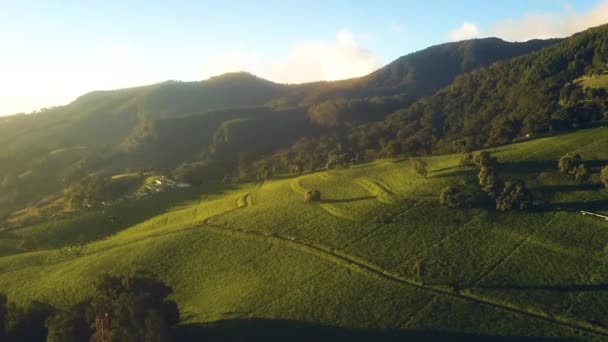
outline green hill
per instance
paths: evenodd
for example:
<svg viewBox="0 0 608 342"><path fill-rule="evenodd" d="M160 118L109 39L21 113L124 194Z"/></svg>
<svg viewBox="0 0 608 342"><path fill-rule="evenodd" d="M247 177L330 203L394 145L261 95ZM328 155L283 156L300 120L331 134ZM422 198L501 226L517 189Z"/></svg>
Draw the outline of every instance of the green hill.
<svg viewBox="0 0 608 342"><path fill-rule="evenodd" d="M50 195L57 194L68 185L91 173L106 175L128 172L141 168L158 168L168 172L183 163L190 164L213 161L226 173L233 171L239 152L245 149L250 159L254 160L291 145L300 137L328 134L328 130L311 123L306 114L307 106L327 100L345 97L357 99L358 106L352 116L364 121L381 119L394 110L405 106L417 98L447 85L458 75L487 64L555 44L555 40L509 43L494 39L482 39L441 45L405 56L374 73L363 78L334 82L322 82L298 85L275 84L246 73L231 73L199 82L183 82L169 81L148 86L106 91L97 91L84 95L67 105L43 110L38 113L18 115L0 119L0 219L15 210L32 205ZM226 140L226 133L239 131L235 139ZM66 151L58 156L54 151ZM32 175L28 178L20 177L25 174Z"/></svg>
<svg viewBox="0 0 608 342"><path fill-rule="evenodd" d="M606 285L606 222L573 211L541 207L533 212L493 212L485 208L451 209L438 205L438 194L447 186L476 181L473 169L459 166L460 155L427 157L430 173L425 179L413 172L407 160L389 159L352 167L224 189L197 188L156 198L155 207L142 202L123 204L59 221L5 232L1 242L5 256L0 258L0 290L19 302L39 299L60 306L75 302L92 291L92 281L100 272L146 268L153 270L175 290L172 297L180 306L184 334L194 334L193 325L211 322L246 322L253 319L315 322L320 325L348 329L384 329L452 333L479 336L535 336L600 340L608 336ZM608 194L597 182L597 168L608 163L608 132L604 127L504 146L490 151L498 158L500 177L524 179L540 200L558 207L608 213ZM594 173L588 185L578 184L557 172L557 159L566 152L579 151ZM322 191L322 202L314 204L303 203L303 191L313 188ZM76 250L71 248L80 229L86 243ZM414 265L423 263L425 272L417 272ZM119 222L109 229L108 216ZM134 210L140 217L130 218Z"/></svg>

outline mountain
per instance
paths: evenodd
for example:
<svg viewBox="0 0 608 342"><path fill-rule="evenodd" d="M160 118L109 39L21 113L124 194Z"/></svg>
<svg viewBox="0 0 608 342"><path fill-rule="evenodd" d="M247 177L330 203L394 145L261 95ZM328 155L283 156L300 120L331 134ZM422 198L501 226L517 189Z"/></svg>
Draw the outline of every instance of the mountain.
<svg viewBox="0 0 608 342"><path fill-rule="evenodd" d="M454 140L464 140L470 148L507 143L518 137L523 137L580 127L607 117L608 101L605 89L585 87L580 84L580 79L608 72L608 24L575 35L553 46L518 57L503 61L458 76L452 84L431 96L419 101L405 110L397 112L387 118L386 123L389 131L396 137L409 137L401 140L406 150L422 148L432 152L447 152L454 151L450 146Z"/></svg>
<svg viewBox="0 0 608 342"><path fill-rule="evenodd" d="M431 94L435 91L450 84L456 76L493 63L500 60L507 59L541 49L558 43L562 39L534 40L520 43L514 42L507 42L497 38L482 38L441 44L405 55L366 76L345 80L330 82L319 82L294 88L289 95L278 100L278 102L306 105L337 97L358 98L406 94L409 100Z"/></svg>
<svg viewBox="0 0 608 342"><path fill-rule="evenodd" d="M230 73L199 82L182 82L170 81L147 86L107 91L98 91L83 95L68 105L49 109L34 114L13 116L0 120L0 203L9 204L0 214L27 204L32 204L44 196L61 191L64 186L88 174L111 174L130 169L155 167L170 171L182 163L216 162L231 167L236 161L240 152L245 151L252 160L292 145L298 138L334 134L331 128L311 122L307 107L347 98L341 109L346 115L333 120L339 127L350 122L378 121L397 109L406 107L416 99L446 85L458 75L491 62L555 44L556 40L509 43L496 39L479 39L435 46L403 57L366 77L334 82L320 82L298 85L283 85L264 80L247 73ZM326 122L325 112L317 111L319 122Z"/></svg>
<svg viewBox="0 0 608 342"><path fill-rule="evenodd" d="M388 65L365 77L361 81L360 88L372 88L379 94L411 93L413 97L429 95L451 83L455 77L481 67L487 66L497 61L511 58L533 52L558 43L562 39L534 40L520 43L514 42L507 42L497 38L483 38L436 45L415 53L401 57Z"/></svg>
<svg viewBox="0 0 608 342"><path fill-rule="evenodd" d="M608 78L608 25L604 25L577 34L540 50L497 62L456 76L452 83L429 96L423 97L403 106L384 118L370 122L360 122L336 129L333 133L296 143L272 158L275 164L287 165L295 163L325 165L309 155L319 155L345 163L358 156L370 160L376 158L402 154L417 155L460 152L490 146L508 143L514 139L546 135L561 131L593 125L599 121L608 119L608 93L605 85ZM349 119L370 111L367 107L359 113L345 100L330 100L311 114L317 121L330 125L346 115ZM396 76L393 85L406 82ZM381 70L382 79L386 82L388 73Z"/></svg>

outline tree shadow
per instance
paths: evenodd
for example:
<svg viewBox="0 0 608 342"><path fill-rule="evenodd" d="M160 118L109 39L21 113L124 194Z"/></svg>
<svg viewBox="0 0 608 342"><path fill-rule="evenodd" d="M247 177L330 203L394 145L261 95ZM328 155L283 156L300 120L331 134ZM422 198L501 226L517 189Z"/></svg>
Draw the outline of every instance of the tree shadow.
<svg viewBox="0 0 608 342"><path fill-rule="evenodd" d="M608 284L574 284L570 285L508 285L486 286L477 286L477 288L489 289L506 290L539 290L561 292L589 292L608 291Z"/></svg>
<svg viewBox="0 0 608 342"><path fill-rule="evenodd" d="M465 167L466 166L450 166L452 167L448 167L437 169L431 170L431 172L435 173L439 173L445 171L456 169L457 169Z"/></svg>
<svg viewBox="0 0 608 342"><path fill-rule="evenodd" d="M596 169L598 169L608 165L608 160L586 160L582 162L589 168Z"/></svg>
<svg viewBox="0 0 608 342"><path fill-rule="evenodd" d="M296 342L313 341L317 342L362 341L386 342L391 341L537 341L566 341L566 339L546 338L517 336L513 337L478 335L454 332L430 331L411 331L345 328L328 326L310 322L287 320L253 319L242 319L240 320L227 320L206 324L195 324L181 325L175 328L176 341L223 341L230 342L243 341Z"/></svg>
<svg viewBox="0 0 608 342"><path fill-rule="evenodd" d="M511 173L520 174L537 173L548 170L558 170L558 162L555 160L539 160L537 161L529 161L507 162L499 162L496 170L500 173Z"/></svg>
<svg viewBox="0 0 608 342"><path fill-rule="evenodd" d="M449 172L439 174L435 174L431 176L427 177L428 178L442 178L449 177L470 176L474 176L478 173L475 169L469 168L470 169L466 169Z"/></svg>
<svg viewBox="0 0 608 342"><path fill-rule="evenodd" d="M521 174L534 173L538 173L544 171L555 171L559 170L557 160L539 160L535 161L529 161L507 162L499 162L497 169L499 173L517 173ZM596 170L605 166L608 164L608 160L585 160L581 162L590 169L594 169Z"/></svg>
<svg viewBox="0 0 608 342"><path fill-rule="evenodd" d="M364 196L360 197L343 199L325 199L320 202L322 203L347 203L360 201L365 200L376 199L376 196Z"/></svg>
<svg viewBox="0 0 608 342"><path fill-rule="evenodd" d="M571 185L554 185L540 186L533 189L533 190L545 193L571 192L578 191L591 191L600 190L604 188L604 184L575 184Z"/></svg>
<svg viewBox="0 0 608 342"><path fill-rule="evenodd" d="M24 239L28 247L21 252L60 248L74 244L83 244L88 243L106 238L136 224L170 211L181 206L190 204L206 195L221 195L234 190L236 186L223 184L219 182L211 182L206 184L195 186L185 189L174 189L154 194L144 198L127 200L106 206L99 206L89 209L49 219L42 222L56 221L59 227L61 222L65 222L67 227L63 234L56 234L52 231ZM98 225L100 229L87 229L75 230L81 227L69 223L74 220L80 220L83 225ZM4 234L37 224L37 223L20 227L16 227L4 231ZM73 232L67 235L65 232Z"/></svg>
<svg viewBox="0 0 608 342"><path fill-rule="evenodd" d="M608 211L608 200L594 200L592 201L566 202L550 203L536 203L531 211L538 212L568 211L590 211L588 212Z"/></svg>
<svg viewBox="0 0 608 342"><path fill-rule="evenodd" d="M555 206L560 207L565 209L576 210L581 210L593 212L596 211L604 211L608 210L608 199L606 200L580 201L581 202L564 202L556 203Z"/></svg>

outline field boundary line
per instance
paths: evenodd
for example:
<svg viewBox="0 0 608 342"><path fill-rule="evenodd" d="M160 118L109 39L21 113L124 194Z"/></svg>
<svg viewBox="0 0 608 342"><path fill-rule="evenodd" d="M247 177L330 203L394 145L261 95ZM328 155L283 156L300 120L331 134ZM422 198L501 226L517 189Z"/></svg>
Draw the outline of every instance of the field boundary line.
<svg viewBox="0 0 608 342"><path fill-rule="evenodd" d="M432 306L440 295L436 295L426 304L421 308L414 313L404 322L399 325L399 328L407 328L412 321L420 316L420 314L428 308Z"/></svg>
<svg viewBox="0 0 608 342"><path fill-rule="evenodd" d="M556 218L554 213L553 217L540 227L536 229L531 232L517 244L515 248L514 248L500 260L492 267L488 271L484 272L478 280L474 282L471 287L475 287L479 285L483 280L489 276L495 271L521 248L539 231L543 229L553 222Z"/></svg>
<svg viewBox="0 0 608 342"><path fill-rule="evenodd" d="M531 311L520 308L510 303L505 303L496 301L483 297L457 291L445 287L424 285L395 273L385 270L378 266L372 263L326 247L322 245L302 241L273 234L257 232L234 227L226 227L203 223L200 228L218 231L224 231L252 236L256 236L263 239L273 239L286 242L303 251L324 259L334 262L336 265L358 270L378 278L393 282L398 284L416 288L432 293L460 299L482 305L499 309L505 311L541 320L573 329L587 332L593 334L608 337L608 329L603 328L583 321L573 321L560 318L551 315L540 311Z"/></svg>

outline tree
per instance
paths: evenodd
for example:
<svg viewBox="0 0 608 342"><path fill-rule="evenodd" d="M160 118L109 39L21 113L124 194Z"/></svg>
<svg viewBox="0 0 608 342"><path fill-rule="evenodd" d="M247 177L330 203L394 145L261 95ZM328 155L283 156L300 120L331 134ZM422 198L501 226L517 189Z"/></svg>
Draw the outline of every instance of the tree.
<svg viewBox="0 0 608 342"><path fill-rule="evenodd" d="M589 180L590 174L589 170L588 169L585 164L581 164L575 169L574 174L575 180L581 183L587 182Z"/></svg>
<svg viewBox="0 0 608 342"><path fill-rule="evenodd" d="M466 205L468 201L467 195L462 189L453 186L449 186L443 190L440 195L440 204L452 208L458 208L462 207Z"/></svg>
<svg viewBox="0 0 608 342"><path fill-rule="evenodd" d="M564 155L559 159L558 166L560 171L565 174L570 175L574 175L577 169L582 163L582 156L578 153L573 153L571 152Z"/></svg>
<svg viewBox="0 0 608 342"><path fill-rule="evenodd" d="M602 182L603 182L607 189L608 189L608 166L605 166L601 171L600 178Z"/></svg>
<svg viewBox="0 0 608 342"><path fill-rule="evenodd" d="M465 153L465 154L469 153L469 147L467 141L464 139L455 139L457 140L452 141L452 148L454 152L461 153Z"/></svg>
<svg viewBox="0 0 608 342"><path fill-rule="evenodd" d="M402 153L402 150L401 145L398 141L394 140L389 140L383 147L381 152L380 153L381 156L391 158L389 157L394 157Z"/></svg>
<svg viewBox="0 0 608 342"><path fill-rule="evenodd" d="M90 302L90 308L91 316L95 318L107 316L109 321L108 328L108 335L112 341L170 341L170 327L176 324L179 319L179 313L176 303L167 299L173 290L148 272L139 271L125 276L103 275L96 285L96 291Z"/></svg>
<svg viewBox="0 0 608 342"><path fill-rule="evenodd" d="M5 322L7 332L8 340L15 341L45 341L47 337L47 329L44 322L54 313L55 309L48 304L37 301L32 301L25 309L17 306L15 303L9 303Z"/></svg>
<svg viewBox="0 0 608 342"><path fill-rule="evenodd" d="M507 183L496 199L496 209L502 211L506 211L514 209L517 210L529 210L533 204L533 197L530 191L526 187L524 183L519 181Z"/></svg>
<svg viewBox="0 0 608 342"><path fill-rule="evenodd" d="M428 165L426 161L422 159L418 158L414 158L410 160L413 168L416 173L417 174L423 177L426 177L428 173L427 165L428 167Z"/></svg>
<svg viewBox="0 0 608 342"><path fill-rule="evenodd" d="M89 301L85 301L75 305L68 309L59 311L49 318L46 324L48 331L47 341L52 342L77 342L90 340L91 336L93 336L93 330L90 322Z"/></svg>
<svg viewBox="0 0 608 342"><path fill-rule="evenodd" d="M94 335L101 332L93 329L102 328L95 323L103 322L103 336L110 341L147 341L160 342L171 341L170 328L179 321L179 311L175 302L166 299L173 290L149 273L141 270L128 275L104 275L96 282L93 296L65 310L58 311L45 321L48 329L48 341L74 342L91 340Z"/></svg>
<svg viewBox="0 0 608 342"><path fill-rule="evenodd" d="M491 198L496 198L496 197L502 188L503 184L501 180L497 177L494 167L490 166L482 166L478 174L478 178L479 184L483 191L487 193Z"/></svg>
<svg viewBox="0 0 608 342"><path fill-rule="evenodd" d="M472 153L468 152L466 153L464 153L461 158L460 161L459 165L462 166L471 166L475 165L473 161L473 157Z"/></svg>
<svg viewBox="0 0 608 342"><path fill-rule="evenodd" d="M474 155L473 160L473 162L477 168L488 167L493 167L496 165L497 161L495 157L492 157L490 153L486 151L482 151Z"/></svg>
<svg viewBox="0 0 608 342"><path fill-rule="evenodd" d="M320 191L316 190L312 189L314 190L309 190L305 193L304 198L305 203L320 202L321 200L321 195Z"/></svg>

